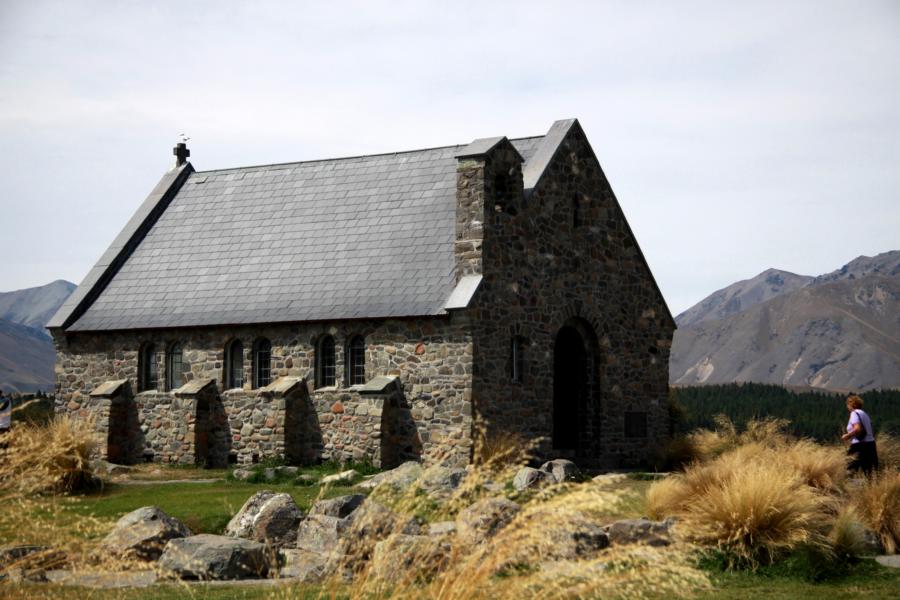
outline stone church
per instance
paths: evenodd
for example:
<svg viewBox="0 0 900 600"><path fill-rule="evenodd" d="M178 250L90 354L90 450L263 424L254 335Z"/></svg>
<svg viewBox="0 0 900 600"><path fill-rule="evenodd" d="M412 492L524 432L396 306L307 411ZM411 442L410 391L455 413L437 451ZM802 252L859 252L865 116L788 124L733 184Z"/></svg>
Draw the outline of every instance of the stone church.
<svg viewBox="0 0 900 600"><path fill-rule="evenodd" d="M92 419L106 441L101 453L113 462L157 461L221 466L279 456L290 462L355 459L387 467L409 458L458 465L469 463L480 439L512 433L537 441L540 457L568 457L587 467L616 467L642 464L667 436L667 384L669 351L675 324L631 229L577 119L556 121L545 135L517 139L483 138L469 144L384 154L196 172L183 143L175 147L176 161L48 326L56 344L57 411Z"/></svg>

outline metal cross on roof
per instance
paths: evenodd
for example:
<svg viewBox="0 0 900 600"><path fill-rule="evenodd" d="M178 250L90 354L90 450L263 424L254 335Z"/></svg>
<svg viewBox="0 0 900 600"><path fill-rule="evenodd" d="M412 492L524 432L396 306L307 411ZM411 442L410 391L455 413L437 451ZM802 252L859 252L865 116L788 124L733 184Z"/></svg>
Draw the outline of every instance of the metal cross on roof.
<svg viewBox="0 0 900 600"><path fill-rule="evenodd" d="M173 150L173 153L176 157L176 166L180 166L184 165L187 161L187 159L190 155L190 151L184 142L180 142L176 144Z"/></svg>

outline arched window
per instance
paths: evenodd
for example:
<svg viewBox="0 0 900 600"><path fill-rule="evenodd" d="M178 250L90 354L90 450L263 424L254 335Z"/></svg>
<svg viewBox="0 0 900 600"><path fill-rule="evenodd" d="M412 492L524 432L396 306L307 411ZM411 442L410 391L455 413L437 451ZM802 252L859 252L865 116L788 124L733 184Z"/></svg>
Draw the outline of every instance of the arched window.
<svg viewBox="0 0 900 600"><path fill-rule="evenodd" d="M354 336L350 341L347 352L347 381L348 385L356 385L365 383L365 342L363 336Z"/></svg>
<svg viewBox="0 0 900 600"><path fill-rule="evenodd" d="M153 343L146 343L141 347L138 357L138 392L153 390L157 389L158 368L155 347Z"/></svg>
<svg viewBox="0 0 900 600"><path fill-rule="evenodd" d="M252 380L253 388L260 388L269 385L271 378L271 344L269 340L265 338L259 338L253 343L252 356Z"/></svg>
<svg viewBox="0 0 900 600"><path fill-rule="evenodd" d="M172 391L182 386L183 380L182 376L184 371L183 351L182 346L179 342L174 342L169 347L166 353L166 391Z"/></svg>
<svg viewBox="0 0 900 600"><path fill-rule="evenodd" d="M243 346L240 340L234 339L226 345L224 362L225 372L225 389L243 388L244 380L244 372L243 363L244 359L243 352Z"/></svg>
<svg viewBox="0 0 900 600"><path fill-rule="evenodd" d="M330 335L325 335L319 341L316 356L316 387L327 387L334 386L336 382L335 369L336 362L334 338Z"/></svg>

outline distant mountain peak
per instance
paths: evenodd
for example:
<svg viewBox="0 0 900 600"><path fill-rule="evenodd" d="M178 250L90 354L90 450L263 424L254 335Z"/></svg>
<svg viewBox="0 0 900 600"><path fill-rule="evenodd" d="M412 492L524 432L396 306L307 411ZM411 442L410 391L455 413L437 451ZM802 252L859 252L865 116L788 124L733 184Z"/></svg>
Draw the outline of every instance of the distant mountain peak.
<svg viewBox="0 0 900 600"><path fill-rule="evenodd" d="M835 271L812 278L770 268L751 279L738 282L715 292L679 316L670 359L670 381L676 384L691 385L748 381L836 389L863 389L900 387L900 283L900 251L890 251L872 257L860 256Z"/></svg>
<svg viewBox="0 0 900 600"><path fill-rule="evenodd" d="M817 276L814 280L816 284L827 282L843 280L853 280L870 275L879 275L889 277L900 276L900 250L881 253L871 257L863 255L852 260L838 269L829 273Z"/></svg>
<svg viewBox="0 0 900 600"><path fill-rule="evenodd" d="M41 286L6 292L0 292L0 319L38 329L46 336L44 328L49 319L69 296L77 286L70 282L60 279Z"/></svg>
<svg viewBox="0 0 900 600"><path fill-rule="evenodd" d="M54 385L54 367L55 353L53 344L45 328L46 323L77 286L73 283L60 279L39 287L0 293L0 389L21 392L41 390L52 390Z"/></svg>
<svg viewBox="0 0 900 600"><path fill-rule="evenodd" d="M692 307L677 316L675 321L680 328L706 321L721 319L748 309L756 304L766 301L776 296L805 286L812 282L814 278L774 268L769 268L752 278L739 281L714 292Z"/></svg>

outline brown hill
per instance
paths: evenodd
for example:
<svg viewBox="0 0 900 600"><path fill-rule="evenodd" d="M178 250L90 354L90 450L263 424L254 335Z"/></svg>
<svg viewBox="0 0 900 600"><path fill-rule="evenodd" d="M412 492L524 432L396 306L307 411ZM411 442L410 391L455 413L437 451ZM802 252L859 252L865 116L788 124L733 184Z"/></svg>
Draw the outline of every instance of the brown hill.
<svg viewBox="0 0 900 600"><path fill-rule="evenodd" d="M671 383L691 385L746 381L834 389L900 388L900 252L890 252L873 257L860 257L839 270L819 277L792 291L782 293L723 318L702 320L676 330L670 365Z"/></svg>

